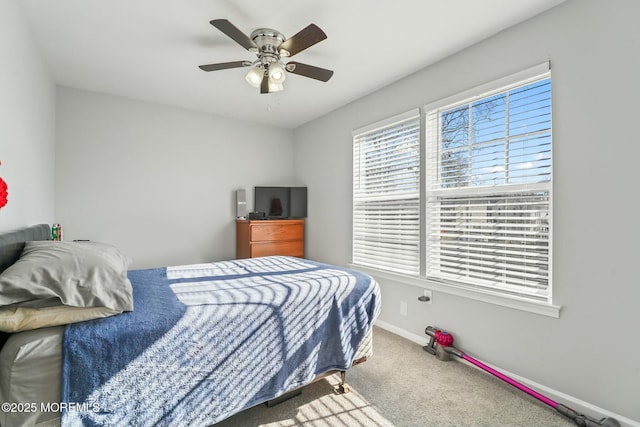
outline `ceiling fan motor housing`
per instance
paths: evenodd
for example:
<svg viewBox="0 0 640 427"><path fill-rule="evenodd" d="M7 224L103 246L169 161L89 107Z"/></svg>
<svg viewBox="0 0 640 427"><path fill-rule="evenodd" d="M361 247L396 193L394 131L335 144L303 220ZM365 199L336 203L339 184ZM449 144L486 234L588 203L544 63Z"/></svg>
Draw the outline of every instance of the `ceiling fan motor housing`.
<svg viewBox="0 0 640 427"><path fill-rule="evenodd" d="M288 51L280 51L279 48L286 39L284 35L276 30L265 28L255 30L251 34L251 38L258 47L258 54L271 54L275 55L279 58L281 56L288 56Z"/></svg>

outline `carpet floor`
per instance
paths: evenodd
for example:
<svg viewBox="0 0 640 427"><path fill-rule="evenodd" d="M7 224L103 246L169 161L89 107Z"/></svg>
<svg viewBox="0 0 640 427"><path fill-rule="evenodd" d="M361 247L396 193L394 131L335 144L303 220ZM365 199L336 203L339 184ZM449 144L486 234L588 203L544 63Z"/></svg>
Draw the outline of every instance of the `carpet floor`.
<svg viewBox="0 0 640 427"><path fill-rule="evenodd" d="M235 415L217 424L216 427L285 427L294 426L317 427L523 427L566 427L575 425L548 406L483 371L456 361L442 362L426 352L417 344L380 328L374 327L374 354L368 361L349 370L346 378L351 392L340 395L334 393L334 386L339 383L339 375L332 375L304 388L302 394L273 407L259 405Z"/></svg>

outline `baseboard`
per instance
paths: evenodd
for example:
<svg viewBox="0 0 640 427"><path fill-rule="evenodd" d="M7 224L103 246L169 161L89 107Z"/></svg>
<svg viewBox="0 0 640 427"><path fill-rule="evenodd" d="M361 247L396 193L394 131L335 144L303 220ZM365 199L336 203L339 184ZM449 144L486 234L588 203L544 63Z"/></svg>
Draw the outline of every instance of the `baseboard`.
<svg viewBox="0 0 640 427"><path fill-rule="evenodd" d="M640 422L628 418L604 409L579 399L530 380L483 361L487 365L495 369L534 390L561 404L566 406L581 414L587 415L597 419L608 417L616 419L622 427L640 427ZM423 346L428 343L427 335L423 336L417 335L383 321L377 320L374 324L379 327L402 337ZM464 363L484 372L482 369L463 360L454 357L453 360L459 363ZM375 340L374 342L374 353L375 351Z"/></svg>
<svg viewBox="0 0 640 427"><path fill-rule="evenodd" d="M422 336L411 333L405 330L392 325L386 322L380 320L376 320L374 324L388 331L414 342L423 346L428 344L429 339L426 334Z"/></svg>

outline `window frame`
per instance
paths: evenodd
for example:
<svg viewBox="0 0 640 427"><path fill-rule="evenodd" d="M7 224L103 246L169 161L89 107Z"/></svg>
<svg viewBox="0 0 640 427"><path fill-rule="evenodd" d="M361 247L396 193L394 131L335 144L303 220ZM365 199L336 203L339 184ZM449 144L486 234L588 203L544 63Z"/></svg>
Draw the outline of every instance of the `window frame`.
<svg viewBox="0 0 640 427"><path fill-rule="evenodd" d="M407 275L356 264L352 260L351 267L358 269L380 278L445 293L552 317L558 318L562 306L554 305L553 290L551 282L553 275L552 267L553 249L553 179L549 185L549 192L548 211L549 215L548 284L548 299L543 301L502 293L498 290L492 290L448 283L429 279L426 275L426 230L427 216L426 202L427 192L426 188L430 183L430 175L434 172L427 170L428 166L426 158L427 148L427 115L430 111L441 109L464 102L469 103L486 97L496 93L500 93L547 77L551 78L550 63L546 62L499 79L483 84L457 94L423 105L420 109L420 260L420 275ZM358 129L354 134L367 128L374 128L397 117L375 123L365 128ZM553 169L553 154L551 160L551 169Z"/></svg>

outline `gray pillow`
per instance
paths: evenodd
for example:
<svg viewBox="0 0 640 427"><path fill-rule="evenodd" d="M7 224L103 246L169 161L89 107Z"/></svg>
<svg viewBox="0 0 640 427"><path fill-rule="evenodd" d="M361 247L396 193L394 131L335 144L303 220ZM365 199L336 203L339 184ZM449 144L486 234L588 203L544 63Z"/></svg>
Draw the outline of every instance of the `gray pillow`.
<svg viewBox="0 0 640 427"><path fill-rule="evenodd" d="M118 311L133 311L133 304L131 283L127 277L128 260L118 249L110 245L93 242L32 241L26 243L20 258L0 275L0 306L15 306L36 308L63 305L78 307L104 307Z"/></svg>

